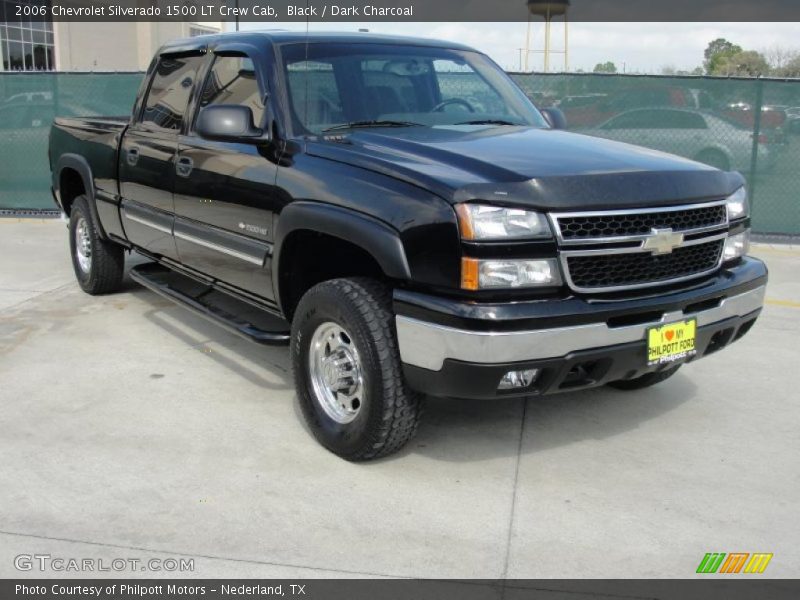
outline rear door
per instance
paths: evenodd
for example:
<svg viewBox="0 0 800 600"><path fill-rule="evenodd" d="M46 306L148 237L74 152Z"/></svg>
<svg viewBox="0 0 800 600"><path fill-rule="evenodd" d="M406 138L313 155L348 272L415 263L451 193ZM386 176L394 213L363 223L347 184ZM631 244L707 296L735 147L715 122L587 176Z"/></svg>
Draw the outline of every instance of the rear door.
<svg viewBox="0 0 800 600"><path fill-rule="evenodd" d="M188 104L203 61L203 57L199 52L194 54L160 55L139 113L125 134L120 148L119 165L120 192L122 199L122 220L126 235L133 243L157 255L177 259L178 255L173 235L174 210L173 191L178 135L182 126Z"/></svg>
<svg viewBox="0 0 800 600"><path fill-rule="evenodd" d="M271 262L273 235L273 215L276 210L275 185L277 170L274 147L269 143L260 144L207 140L197 135L191 123L179 140L175 186L175 237L182 263L200 272L269 300L273 299L271 276ZM250 108L257 128L269 128L268 92L266 79L263 74L265 57L258 49L236 45L237 50L221 48L216 51L196 101L196 112L210 105L241 105Z"/></svg>

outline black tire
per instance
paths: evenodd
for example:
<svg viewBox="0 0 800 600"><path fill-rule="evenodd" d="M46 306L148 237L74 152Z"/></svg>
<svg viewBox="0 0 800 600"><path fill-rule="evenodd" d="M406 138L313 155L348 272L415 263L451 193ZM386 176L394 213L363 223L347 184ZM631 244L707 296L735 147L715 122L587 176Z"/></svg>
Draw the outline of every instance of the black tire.
<svg viewBox="0 0 800 600"><path fill-rule="evenodd" d="M700 152L695 158L696 161L726 172L730 170L730 162L727 156L721 151L713 149L708 149Z"/></svg>
<svg viewBox="0 0 800 600"><path fill-rule="evenodd" d="M626 380L622 380L611 382L608 385L619 390L630 391L643 389L657 384L666 380L674 375L679 370L680 365L661 371L648 373L637 378Z"/></svg>
<svg viewBox="0 0 800 600"><path fill-rule="evenodd" d="M124 247L99 237L97 226L92 217L86 196L82 195L76 198L71 208L69 226L70 249L73 267L79 284L83 291L92 295L106 294L116 291L120 288L124 271ZM86 250L82 244L80 253L78 246L78 237L87 241L89 260L81 264L81 260L86 261Z"/></svg>
<svg viewBox="0 0 800 600"><path fill-rule="evenodd" d="M422 410L422 396L408 388L403 376L397 343L389 289L377 281L365 278L328 280L310 289L301 299L293 319L291 337L291 355L297 395L305 419L317 440L328 450L349 461L365 461L396 453L413 438L417 430ZM344 423L332 417L323 405L326 400L315 391L310 356L315 335L331 323L340 326L349 337L346 343L354 345L363 393L351 421Z"/></svg>

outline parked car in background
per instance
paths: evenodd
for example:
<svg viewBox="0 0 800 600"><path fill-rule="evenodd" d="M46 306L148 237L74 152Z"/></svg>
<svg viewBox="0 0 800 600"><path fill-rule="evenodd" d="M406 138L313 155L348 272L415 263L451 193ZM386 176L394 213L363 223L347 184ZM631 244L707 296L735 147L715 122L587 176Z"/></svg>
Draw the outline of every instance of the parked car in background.
<svg viewBox="0 0 800 600"><path fill-rule="evenodd" d="M614 117L595 128L585 130L581 132L605 138L643 146L689 158L723 170L750 171L753 142L752 133L731 122L707 112L695 110L664 108L648 108L628 111ZM777 152L776 146L770 143L766 135L761 135L758 146L760 168L769 168L774 165Z"/></svg>
<svg viewBox="0 0 800 600"><path fill-rule="evenodd" d="M566 117L571 128L578 129L596 126L622 113L635 109L664 107L706 109L712 107L712 101L708 93L702 90L672 86L654 86L638 89L628 90L613 94L586 94L565 97L558 105Z"/></svg>
<svg viewBox="0 0 800 600"><path fill-rule="evenodd" d="M28 184L32 185L40 179L42 170L40 151L45 146L48 134L55 115L52 103L23 101L0 105L0 137L13 151L4 153L0 166L0 180L15 188L24 187Z"/></svg>
<svg viewBox="0 0 800 600"><path fill-rule="evenodd" d="M0 136L6 144L0 153L0 181L15 190L26 190L35 189L41 185L41 173L46 167L42 151L46 148L50 128L56 116L74 116L96 112L109 112L114 109L103 102L85 102L77 103L70 100L62 100L56 106L51 95L49 100L44 100L37 96L26 95L15 95L18 101L0 104Z"/></svg>
<svg viewBox="0 0 800 600"><path fill-rule="evenodd" d="M788 107L785 111L787 118L786 126L785 126L787 133L792 134L800 134L800 107Z"/></svg>
<svg viewBox="0 0 800 600"><path fill-rule="evenodd" d="M49 91L33 91L31 92L23 92L14 94L4 99L4 103L7 104L29 102L53 102L53 94Z"/></svg>
<svg viewBox="0 0 800 600"><path fill-rule="evenodd" d="M721 116L737 123L746 129L752 131L755 126L755 112L750 104L745 102L737 102L726 105L720 112ZM787 119L787 114L781 107L769 105L763 105L761 112L760 127L761 131L777 129L783 126Z"/></svg>

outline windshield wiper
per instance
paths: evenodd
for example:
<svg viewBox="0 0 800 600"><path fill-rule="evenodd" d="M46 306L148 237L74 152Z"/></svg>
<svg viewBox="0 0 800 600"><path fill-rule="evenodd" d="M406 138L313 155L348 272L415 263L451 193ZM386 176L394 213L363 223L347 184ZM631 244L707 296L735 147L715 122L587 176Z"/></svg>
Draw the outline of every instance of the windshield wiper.
<svg viewBox="0 0 800 600"><path fill-rule="evenodd" d="M403 127L424 126L423 124L409 121L379 120L367 120L363 121L358 121L336 125L323 130L323 133L339 130L349 129L364 128L395 127Z"/></svg>
<svg viewBox="0 0 800 600"><path fill-rule="evenodd" d="M476 120L456 123L455 125L490 125L513 126L517 126L521 124L516 123L505 120L495 119L483 119L481 120Z"/></svg>

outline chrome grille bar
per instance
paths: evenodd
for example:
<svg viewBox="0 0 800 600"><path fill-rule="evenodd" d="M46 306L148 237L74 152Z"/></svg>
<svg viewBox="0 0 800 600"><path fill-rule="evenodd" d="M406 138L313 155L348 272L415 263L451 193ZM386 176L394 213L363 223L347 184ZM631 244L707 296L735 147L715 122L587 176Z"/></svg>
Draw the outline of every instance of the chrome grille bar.
<svg viewBox="0 0 800 600"><path fill-rule="evenodd" d="M723 258L722 249L729 227L725 200L703 203L643 209L554 213L548 215L559 246L559 257L565 280L571 289L578 292L612 292L673 284L709 275L720 268ZM612 270L616 267L622 271L632 264L643 262L633 260L635 254L641 254L643 259L652 258L654 272L663 270L664 262L672 262L676 276L671 278L654 277L652 281L642 281L641 272L630 271L627 284L624 274L615 273L614 277L586 277L585 270L576 278L570 269L570 258L585 257L610 257L605 261L597 261L598 268ZM680 254L690 260L690 254L703 253L702 269L687 274L687 265L682 265L672 253L685 248ZM675 240L672 248L668 236L664 252L653 251L653 241L664 242L663 235L673 236ZM601 281L611 279L621 283L613 285L587 285L582 282ZM620 230L627 228L636 233L620 234ZM715 263L707 267L716 252L718 256ZM565 222L572 231L565 237ZM609 230L609 235L595 235L602 230ZM686 227L687 222L698 223L697 227ZM691 247L698 247L695 253L687 252ZM649 233L641 231L646 227L652 228ZM708 245L707 251L701 250L702 245ZM593 235L580 235L589 230ZM620 261L612 260L616 255Z"/></svg>

